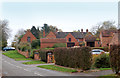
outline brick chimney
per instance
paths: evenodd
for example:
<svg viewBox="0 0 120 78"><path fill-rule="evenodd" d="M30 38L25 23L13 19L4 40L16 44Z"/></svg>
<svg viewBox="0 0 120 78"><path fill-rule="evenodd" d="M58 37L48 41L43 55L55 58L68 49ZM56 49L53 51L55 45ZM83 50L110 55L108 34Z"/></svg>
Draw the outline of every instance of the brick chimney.
<svg viewBox="0 0 120 78"><path fill-rule="evenodd" d="M43 37L45 37L45 30L43 30Z"/></svg>
<svg viewBox="0 0 120 78"><path fill-rule="evenodd" d="M88 29L86 29L86 32L88 32Z"/></svg>
<svg viewBox="0 0 120 78"><path fill-rule="evenodd" d="M83 32L83 29L81 29L81 32Z"/></svg>

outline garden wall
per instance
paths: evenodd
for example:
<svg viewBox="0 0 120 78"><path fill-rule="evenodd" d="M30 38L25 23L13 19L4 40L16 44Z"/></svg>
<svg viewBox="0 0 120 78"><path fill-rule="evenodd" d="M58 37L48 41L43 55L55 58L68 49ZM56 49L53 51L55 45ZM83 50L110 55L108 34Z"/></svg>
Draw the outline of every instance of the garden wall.
<svg viewBox="0 0 120 78"><path fill-rule="evenodd" d="M18 50L18 54L19 53L26 57L27 58L29 58L29 52L28 51L24 51Z"/></svg>

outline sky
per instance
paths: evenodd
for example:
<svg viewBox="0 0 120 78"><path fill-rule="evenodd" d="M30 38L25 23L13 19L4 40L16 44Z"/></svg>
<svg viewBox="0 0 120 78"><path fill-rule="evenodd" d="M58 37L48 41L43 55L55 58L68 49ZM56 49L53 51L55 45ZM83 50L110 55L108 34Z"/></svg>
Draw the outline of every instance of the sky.
<svg viewBox="0 0 120 78"><path fill-rule="evenodd" d="M69 1L63 2L53 2L55 1L49 2L13 2L7 2L7 1L2 3L2 19L4 19L8 20L9 24L8 24L11 30L11 36L8 41L9 45L8 43L9 46L13 40L14 36L17 32L18 30L22 28L23 29L29 29L33 26L37 26L42 27L44 23L47 23L49 25L57 26L58 28L63 30L65 32L71 32L74 30L79 30L83 29L85 32L87 28L88 29L90 30L92 27L101 22L110 20L111 21L115 21L117 25L118 19L118 2L110 1L112 2L93 2L95 1L89 2L67 2Z"/></svg>

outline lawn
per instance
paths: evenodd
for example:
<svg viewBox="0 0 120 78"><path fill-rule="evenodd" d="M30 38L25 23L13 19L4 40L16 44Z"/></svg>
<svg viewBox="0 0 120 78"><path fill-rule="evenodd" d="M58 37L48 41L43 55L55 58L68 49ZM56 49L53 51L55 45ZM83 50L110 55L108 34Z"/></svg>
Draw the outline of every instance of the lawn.
<svg viewBox="0 0 120 78"><path fill-rule="evenodd" d="M77 70L68 68L56 66L57 65L43 65L39 66L36 67L38 67L47 69L59 71L65 72L69 72L74 73L72 72L77 72Z"/></svg>
<svg viewBox="0 0 120 78"><path fill-rule="evenodd" d="M35 64L45 64L45 62L37 60L32 60L34 61L24 62L22 63L28 65Z"/></svg>
<svg viewBox="0 0 120 78"><path fill-rule="evenodd" d="M113 68L99 68L99 70L111 70Z"/></svg>
<svg viewBox="0 0 120 78"><path fill-rule="evenodd" d="M16 61L29 60L33 60L31 58L27 58L24 56L18 53L17 50L13 50L15 51L6 51L5 53L1 53L11 58L16 60Z"/></svg>
<svg viewBox="0 0 120 78"><path fill-rule="evenodd" d="M107 75L96 77L99 78L120 78L120 76L118 76L114 74L109 74L111 75Z"/></svg>

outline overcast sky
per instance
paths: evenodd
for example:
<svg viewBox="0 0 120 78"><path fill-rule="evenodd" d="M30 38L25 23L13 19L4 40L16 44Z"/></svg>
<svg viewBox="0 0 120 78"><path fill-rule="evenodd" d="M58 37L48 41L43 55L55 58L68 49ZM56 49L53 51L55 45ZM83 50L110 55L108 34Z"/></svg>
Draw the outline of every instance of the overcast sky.
<svg viewBox="0 0 120 78"><path fill-rule="evenodd" d="M114 21L117 23L118 17L118 3L116 2L5 2L3 3L2 4L2 19L7 19L9 22L9 27L10 27L12 31L11 30L12 37L10 37L9 41L8 41L10 45L10 43L13 39L13 37L19 29L23 28L24 29L28 29L32 27L33 25L37 27L38 26L42 27L44 23L48 23L46 24L56 26L59 28L66 32L67 32L80 29L83 28L84 30L88 29L90 30L92 26L93 26L100 22L107 21L107 20Z"/></svg>

